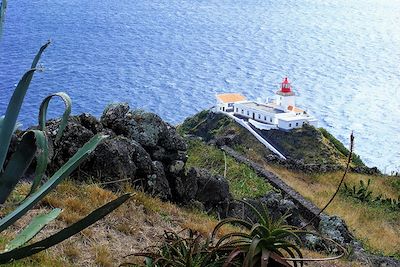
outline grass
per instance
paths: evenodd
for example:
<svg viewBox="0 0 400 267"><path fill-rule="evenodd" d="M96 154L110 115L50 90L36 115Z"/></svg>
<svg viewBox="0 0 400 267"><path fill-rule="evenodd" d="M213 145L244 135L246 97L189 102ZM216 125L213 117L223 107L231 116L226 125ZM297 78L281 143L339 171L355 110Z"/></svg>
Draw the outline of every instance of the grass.
<svg viewBox="0 0 400 267"><path fill-rule="evenodd" d="M387 255L400 256L400 212L391 211L364 203L358 203L340 194L339 194L328 208L327 213L332 215L337 214L345 220L350 229L355 235L370 251ZM305 197L321 208L325 205L334 192L343 173L337 172L325 174L313 175L290 171L281 167L268 165L264 167L275 172L287 183ZM390 186L391 182L394 177L384 176L370 176L351 173L346 177L346 182L350 184L355 184L362 180L366 182L370 178L373 182L369 188L377 195L382 194L387 197L396 198L400 192L394 187Z"/></svg>
<svg viewBox="0 0 400 267"><path fill-rule="evenodd" d="M333 144L336 149L345 156L347 157L349 155L350 151L337 139L325 129L321 127L321 128L318 129L322 134L325 138L329 140L331 144ZM364 164L359 156L355 154L353 154L352 157L352 162L357 166L365 166L365 164Z"/></svg>
<svg viewBox="0 0 400 267"><path fill-rule="evenodd" d="M171 203L162 201L130 187L126 186L123 191L133 192L133 197L107 217L88 228L79 234L47 250L27 259L20 260L6 266L95 266L116 266L125 261L126 255L141 251L150 246L155 245L165 230L178 232L190 228L204 235L209 234L218 222L217 219L202 212L181 208ZM62 208L64 210L57 219L49 224L44 229L34 240L42 239L79 219L92 210L117 197L117 194L102 188L95 184L78 184L72 181L65 181L57 187L55 191L49 194L38 206L23 217L16 224L5 231L0 240L0 249L4 248L5 244L36 214L40 211L42 212L54 207ZM16 192L22 192L30 188L27 184L20 184ZM8 207L14 203L9 203L0 211L3 215ZM228 227L220 234L225 234L232 230ZM19 199L15 194L11 199Z"/></svg>
<svg viewBox="0 0 400 267"><path fill-rule="evenodd" d="M249 197L250 198L263 196L272 189L271 185L266 182L263 178L259 176L250 168L244 164L237 163L233 158L228 155L224 156L224 152L214 146L205 144L205 143L199 140L190 140L188 148L188 156L187 167L194 167L205 168L209 170L214 174L224 176L225 166L225 157L226 159L226 177L229 183L231 192L235 198Z"/></svg>
<svg viewBox="0 0 400 267"><path fill-rule="evenodd" d="M155 198L126 186L122 191L132 192L134 195L130 200L104 219L91 226L83 232L45 251L28 258L4 266L10 267L35 266L51 267L66 266L117 266L121 263L127 261L142 263L142 258L124 258L126 255L145 250L147 247L156 245L161 239L164 230L179 232L185 229L192 229L205 236L209 235L217 223L217 219L199 211L181 208L171 203ZM40 205L22 218L0 238L0 248L18 232L22 226L40 210L49 209L49 206L62 208L65 214L45 227L44 231L36 239L40 239L60 229L70 223L71 216L80 217L88 210L92 210L118 195L93 184L78 184L72 181L65 181L57 187L55 191L48 195ZM340 260L333 262L329 262L330 266L346 267L353 266L362 266L357 263ZM220 231L221 236L238 229L227 225ZM305 250L305 255L312 255L316 257L323 257L323 255ZM18 186L20 192L30 187L23 184ZM321 266L310 263L310 266Z"/></svg>

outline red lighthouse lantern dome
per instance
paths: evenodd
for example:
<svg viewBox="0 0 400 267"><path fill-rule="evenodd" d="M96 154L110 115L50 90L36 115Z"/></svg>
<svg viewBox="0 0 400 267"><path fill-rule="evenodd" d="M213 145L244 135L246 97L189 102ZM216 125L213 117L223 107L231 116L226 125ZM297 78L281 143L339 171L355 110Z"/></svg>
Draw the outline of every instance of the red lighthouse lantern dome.
<svg viewBox="0 0 400 267"><path fill-rule="evenodd" d="M286 93L291 93L292 91L291 92L291 87L290 82L289 82L287 77L285 77L285 78L281 84L281 92Z"/></svg>

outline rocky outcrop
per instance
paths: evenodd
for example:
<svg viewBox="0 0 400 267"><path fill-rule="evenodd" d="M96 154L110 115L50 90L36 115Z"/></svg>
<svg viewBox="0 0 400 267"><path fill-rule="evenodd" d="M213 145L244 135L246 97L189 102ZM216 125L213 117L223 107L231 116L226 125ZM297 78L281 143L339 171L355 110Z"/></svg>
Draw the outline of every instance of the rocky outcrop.
<svg viewBox="0 0 400 267"><path fill-rule="evenodd" d="M69 119L61 139L57 142L55 140L61 120L50 120L46 123L49 140L49 158L48 175L52 174L64 164L91 138L96 134L101 133L109 136L95 150L88 159L81 163L78 169L72 173L71 178L81 181L89 179L103 184L112 189L118 188L122 181L131 181L134 186L138 186L152 194L166 200L170 200L186 204L198 201L204 208L211 209L221 206L224 201L232 199L227 181L221 177L212 175L207 171L195 168L186 169L187 153L187 147L186 143L173 126L165 122L157 114L136 110L131 110L128 104L112 104L105 109L100 119L85 113L78 116L73 116ZM19 138L15 138L10 149L12 151ZM24 133L20 131L19 137ZM31 172L35 171L32 166Z"/></svg>

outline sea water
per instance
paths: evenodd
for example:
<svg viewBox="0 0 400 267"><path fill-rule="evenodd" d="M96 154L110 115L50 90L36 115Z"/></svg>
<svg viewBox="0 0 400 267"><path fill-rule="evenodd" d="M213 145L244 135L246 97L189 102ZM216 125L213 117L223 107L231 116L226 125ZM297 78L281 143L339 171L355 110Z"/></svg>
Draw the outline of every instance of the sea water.
<svg viewBox="0 0 400 267"><path fill-rule="evenodd" d="M214 105L216 92L239 92L251 99L262 100L273 95L282 79L288 76L298 97L296 102L318 118L321 126L326 128L348 146L351 130L356 136L355 150L368 165L375 166L386 172L400 169L400 29L400 2L389 0L286 1L250 0L136 0L103 1L53 0L16 0L9 2L3 37L0 42L0 115L4 113L9 99L20 77L28 68L38 48L49 39L53 41L41 60L41 67L46 71L35 74L19 119L26 127L37 123L38 108L42 99L52 92L65 91L73 98L73 113L89 112L99 116L108 102L127 102L134 108L140 108L157 113L164 119L174 124L180 123L187 117ZM50 117L62 114L62 103L56 101L50 105Z"/></svg>

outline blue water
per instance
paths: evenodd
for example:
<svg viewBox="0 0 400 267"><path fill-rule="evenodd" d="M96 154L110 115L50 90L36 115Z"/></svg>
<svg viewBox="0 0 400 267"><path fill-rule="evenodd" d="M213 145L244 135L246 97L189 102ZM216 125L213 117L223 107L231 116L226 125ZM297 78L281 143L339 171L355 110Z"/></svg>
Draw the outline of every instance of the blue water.
<svg viewBox="0 0 400 267"><path fill-rule="evenodd" d="M249 0L121 0L117 1L39 0L15 0L9 2L3 38L0 43L0 114L4 113L10 95L23 72L27 70L36 51L48 38L54 41L41 62L46 71L35 75L20 117L26 127L35 123L41 99L52 92L65 91L73 98L73 113L90 112L99 116L107 103L118 101L130 102L131 106L155 112L168 121L175 124L182 122L184 118L214 104L214 94L218 92L242 92L249 98L264 99L273 93L284 76L288 76L299 96L298 103L306 108L320 120L320 125L325 127L347 145L350 132L354 130L356 138L356 151L367 164L378 167L386 172L400 169L400 32L400 2L390 0L285 1ZM61 114L61 103L56 101L51 107L53 117Z"/></svg>

